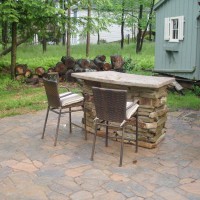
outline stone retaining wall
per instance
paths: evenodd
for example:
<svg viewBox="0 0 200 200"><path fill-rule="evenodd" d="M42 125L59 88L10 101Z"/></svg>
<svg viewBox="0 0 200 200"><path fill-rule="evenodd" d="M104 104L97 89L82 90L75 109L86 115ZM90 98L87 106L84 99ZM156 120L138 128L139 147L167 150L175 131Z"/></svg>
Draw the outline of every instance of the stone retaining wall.
<svg viewBox="0 0 200 200"><path fill-rule="evenodd" d="M128 101L132 101L138 98L140 102L139 113L139 145L148 148L152 148L156 147L159 142L164 138L165 132L165 125L167 118L167 114L168 110L166 105L167 97L167 86L162 87L158 89L147 88L137 87L132 87L119 85L104 83L100 83L92 81L84 81L83 92L87 94L86 103L85 101L87 130L94 133L94 127L93 120L96 115L95 108L93 103L93 99L92 86L95 86L116 89L124 89L128 91ZM127 142L134 141L134 135L133 133L135 129L135 120L133 119L130 126L129 124L126 129L127 137ZM121 135L118 130L117 134ZM112 133L116 134L116 131Z"/></svg>

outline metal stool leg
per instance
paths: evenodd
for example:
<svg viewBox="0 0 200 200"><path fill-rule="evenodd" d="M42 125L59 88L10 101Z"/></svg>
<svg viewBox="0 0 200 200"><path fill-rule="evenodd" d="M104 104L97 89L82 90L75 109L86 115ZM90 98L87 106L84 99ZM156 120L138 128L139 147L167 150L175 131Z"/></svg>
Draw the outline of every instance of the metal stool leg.
<svg viewBox="0 0 200 200"><path fill-rule="evenodd" d="M87 140L87 132L86 119L86 113L85 106L83 107L84 113L84 121L85 135L85 140Z"/></svg>
<svg viewBox="0 0 200 200"><path fill-rule="evenodd" d="M72 129L71 118L71 108L69 108L69 123L70 133L72 133Z"/></svg>
<svg viewBox="0 0 200 200"><path fill-rule="evenodd" d="M105 146L108 147L108 121L106 121L106 135L105 142Z"/></svg>
<svg viewBox="0 0 200 200"><path fill-rule="evenodd" d="M57 143L58 132L60 123L60 120L62 108L60 108L58 119L57 125L55 138L54 145L55 147Z"/></svg>
<svg viewBox="0 0 200 200"><path fill-rule="evenodd" d="M49 111L50 107L48 105L47 109L45 121L43 129L43 133L41 139L45 138L44 137L44 135L46 127L48 117L49 113Z"/></svg>
<svg viewBox="0 0 200 200"><path fill-rule="evenodd" d="M119 166L120 168L122 166L123 156L124 140L124 133L125 127L123 127L122 132L121 145L120 157L120 161Z"/></svg>

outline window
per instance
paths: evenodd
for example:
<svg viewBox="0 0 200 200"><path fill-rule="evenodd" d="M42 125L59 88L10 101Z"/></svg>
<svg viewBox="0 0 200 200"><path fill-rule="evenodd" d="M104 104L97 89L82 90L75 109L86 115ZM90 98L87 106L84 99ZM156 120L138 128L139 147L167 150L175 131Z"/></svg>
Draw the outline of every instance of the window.
<svg viewBox="0 0 200 200"><path fill-rule="evenodd" d="M184 16L179 16L177 17L165 18L164 37L164 39L170 42L179 42L179 41L184 39L184 34L183 36L184 28Z"/></svg>

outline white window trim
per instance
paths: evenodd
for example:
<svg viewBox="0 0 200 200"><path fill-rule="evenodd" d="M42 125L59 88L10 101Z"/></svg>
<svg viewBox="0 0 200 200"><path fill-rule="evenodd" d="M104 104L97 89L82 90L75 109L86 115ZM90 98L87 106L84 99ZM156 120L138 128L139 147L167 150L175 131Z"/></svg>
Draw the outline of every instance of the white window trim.
<svg viewBox="0 0 200 200"><path fill-rule="evenodd" d="M175 17L165 18L164 29L164 40L168 41L169 42L178 42L184 40L184 16L179 16ZM173 39L172 36L173 35L172 32L173 31L172 26L173 28L172 20L175 20L173 19L178 19L178 39Z"/></svg>
<svg viewBox="0 0 200 200"><path fill-rule="evenodd" d="M169 24L170 22L169 28L170 26L170 33L169 42L179 42L179 36L180 32L179 34L180 28L179 29L180 24L180 20L179 17L171 17L169 21L170 21ZM172 38L174 28L173 30L173 20L178 20L178 38L176 39Z"/></svg>

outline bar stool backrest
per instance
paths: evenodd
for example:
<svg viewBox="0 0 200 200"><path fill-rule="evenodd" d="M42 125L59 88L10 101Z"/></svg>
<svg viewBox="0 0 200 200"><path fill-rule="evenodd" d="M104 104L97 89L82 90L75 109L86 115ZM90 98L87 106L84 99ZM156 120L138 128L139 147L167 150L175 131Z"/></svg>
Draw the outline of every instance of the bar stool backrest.
<svg viewBox="0 0 200 200"><path fill-rule="evenodd" d="M127 92L126 90L110 89L104 88L92 87L93 93L94 101L96 112L96 117L102 120L110 121L115 122L121 122L126 119L126 108Z"/></svg>
<svg viewBox="0 0 200 200"><path fill-rule="evenodd" d="M58 90L58 86L57 81L50 80L43 78L43 81L47 97L48 103L48 105L52 107L57 108L61 106Z"/></svg>

